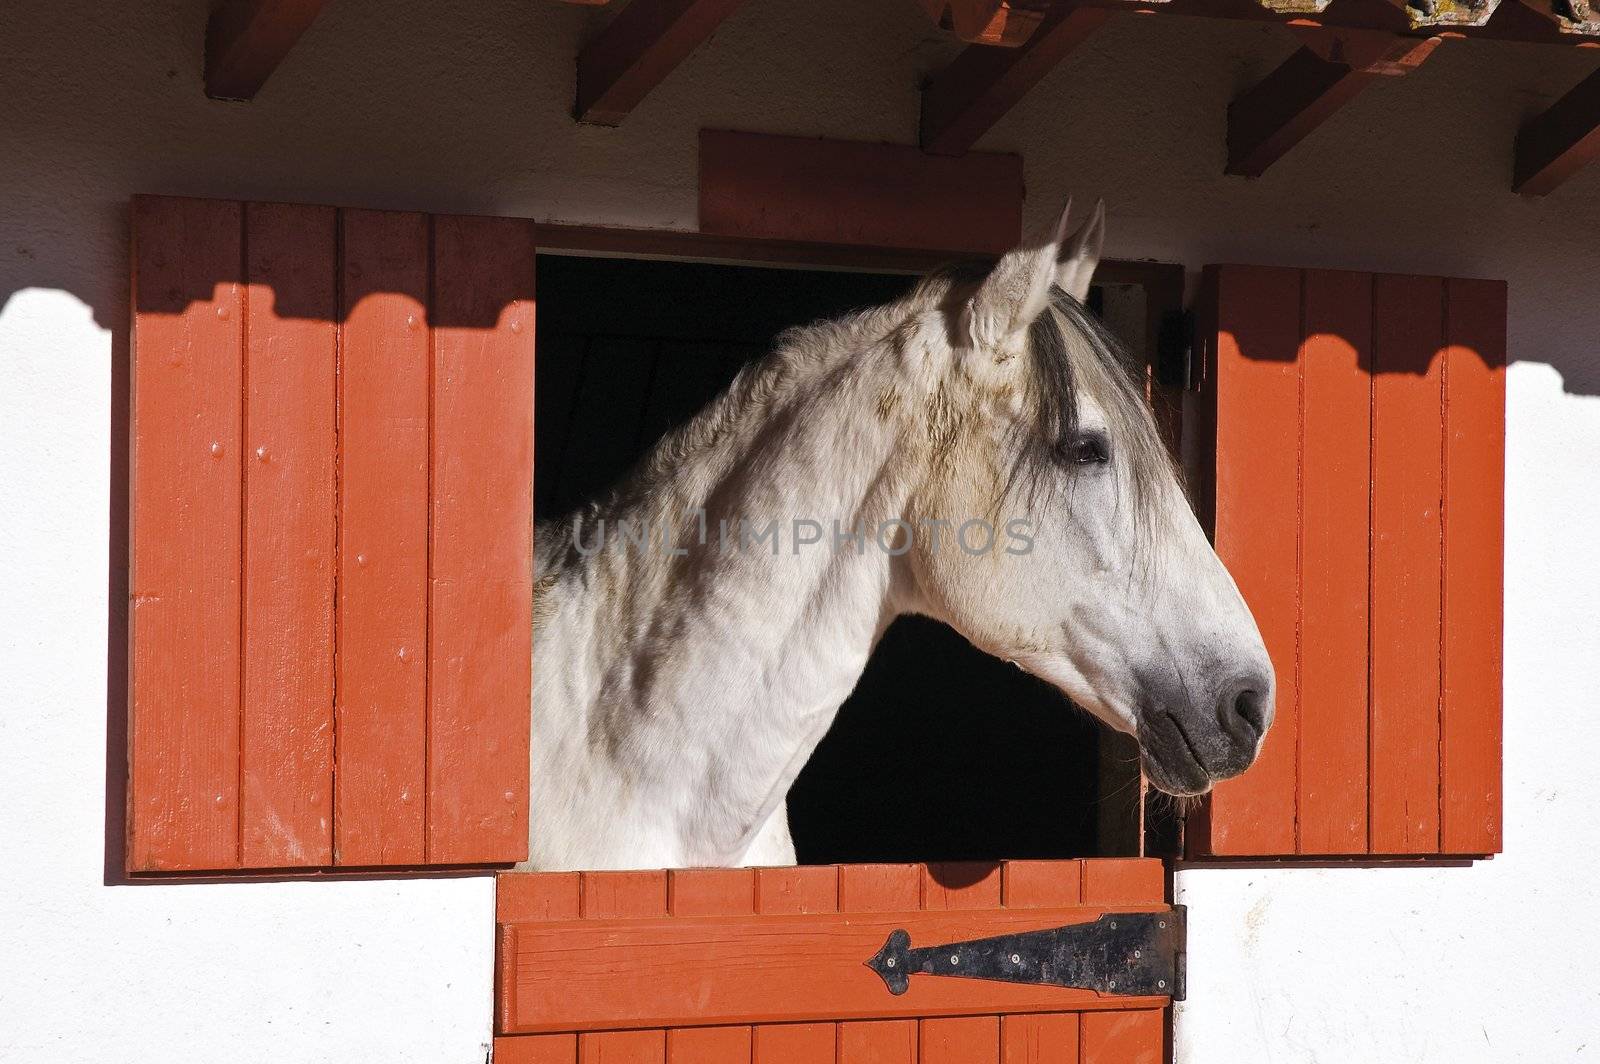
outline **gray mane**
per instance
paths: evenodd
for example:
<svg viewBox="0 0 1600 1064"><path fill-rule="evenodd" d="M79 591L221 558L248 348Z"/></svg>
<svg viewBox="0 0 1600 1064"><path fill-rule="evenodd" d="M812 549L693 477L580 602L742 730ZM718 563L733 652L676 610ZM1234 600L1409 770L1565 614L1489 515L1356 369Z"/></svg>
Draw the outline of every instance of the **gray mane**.
<svg viewBox="0 0 1600 1064"><path fill-rule="evenodd" d="M570 553L574 527L636 502L730 436L757 432L765 420L758 412L779 409L796 384L820 374L835 374L844 384L856 359L874 356L894 329L915 313L944 305L950 312L992 268L992 262L961 262L926 274L900 301L788 329L779 335L770 354L743 367L728 388L691 419L666 434L615 487L558 521L540 523L536 540L536 574ZM1000 495L1018 492L1031 507L1048 505L1040 487L1060 480L1043 474L1062 464L1061 450L1079 435L1079 395L1091 395L1106 414L1111 443L1131 471L1140 531L1147 534L1159 501L1158 484L1176 472L1145 397L1141 369L1120 343L1079 301L1054 286L1050 305L1030 328L1026 396L1036 415L1015 444L1016 461Z"/></svg>

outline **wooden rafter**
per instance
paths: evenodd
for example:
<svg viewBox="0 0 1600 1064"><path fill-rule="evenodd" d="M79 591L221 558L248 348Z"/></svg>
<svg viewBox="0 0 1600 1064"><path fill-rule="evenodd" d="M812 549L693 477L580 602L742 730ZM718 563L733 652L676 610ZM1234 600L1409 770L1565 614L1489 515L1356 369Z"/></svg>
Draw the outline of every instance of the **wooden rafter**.
<svg viewBox="0 0 1600 1064"><path fill-rule="evenodd" d="M1144 14L1271 22L1296 27L1320 27L1350 31L1371 30L1424 39L1445 31L1452 35L1544 43L1594 44L1600 36L1600 0L1344 0L1048 0L963 0L981 12L992 7L1002 17L996 27L1003 31L1010 20L1018 25L1005 33L1006 40L992 39L996 31L989 31L989 43L1019 45L1027 13L1046 14L1062 4ZM926 10L959 37L964 35L956 20L957 0L918 0Z"/></svg>
<svg viewBox="0 0 1600 1064"><path fill-rule="evenodd" d="M1005 49L974 45L967 48L945 69L931 77L922 95L921 147L932 154L955 155L964 153L1001 117L1112 14L1111 10L1063 4L1051 10L1031 37L1018 48Z"/></svg>
<svg viewBox="0 0 1600 1064"><path fill-rule="evenodd" d="M205 93L214 99L251 100L326 4L326 0L224 0L213 9L207 25L205 56Z"/></svg>
<svg viewBox="0 0 1600 1064"><path fill-rule="evenodd" d="M1529 195L1546 195L1600 154L1600 71L1597 71L1523 127L1517 138L1513 187L1515 191Z"/></svg>
<svg viewBox="0 0 1600 1064"><path fill-rule="evenodd" d="M1441 44L1441 37L1419 39L1374 32L1301 29L1301 37L1307 42L1266 78L1231 103L1228 110L1228 174L1257 177L1378 77L1403 75L1418 66Z"/></svg>
<svg viewBox="0 0 1600 1064"><path fill-rule="evenodd" d="M742 0L634 0L583 49L578 58L575 116L584 123L617 126L646 95L715 31Z"/></svg>
<svg viewBox="0 0 1600 1064"><path fill-rule="evenodd" d="M1018 47L1028 40L1040 26L1052 4L1050 0L919 0L920 4L933 20L949 28L961 39L970 43L1009 47Z"/></svg>

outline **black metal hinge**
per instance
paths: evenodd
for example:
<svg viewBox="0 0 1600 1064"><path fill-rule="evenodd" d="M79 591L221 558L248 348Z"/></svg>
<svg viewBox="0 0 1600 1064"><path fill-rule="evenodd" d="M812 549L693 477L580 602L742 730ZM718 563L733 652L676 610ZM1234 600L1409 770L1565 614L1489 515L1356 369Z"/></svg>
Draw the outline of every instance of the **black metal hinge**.
<svg viewBox="0 0 1600 1064"><path fill-rule="evenodd" d="M1108 913L1092 922L913 949L908 931L896 929L879 952L865 963L883 979L891 994L906 993L911 975L922 974L1085 989L1130 996L1166 996L1183 1001L1185 987L1186 909L1181 905L1159 913Z"/></svg>

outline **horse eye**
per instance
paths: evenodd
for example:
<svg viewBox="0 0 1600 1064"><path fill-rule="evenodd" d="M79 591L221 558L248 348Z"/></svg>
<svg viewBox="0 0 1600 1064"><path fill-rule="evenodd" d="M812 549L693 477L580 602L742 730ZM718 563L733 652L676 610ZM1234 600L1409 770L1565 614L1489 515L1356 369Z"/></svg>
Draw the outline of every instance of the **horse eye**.
<svg viewBox="0 0 1600 1064"><path fill-rule="evenodd" d="M1064 443L1061 448L1062 457L1070 463L1078 465L1105 464L1109 461L1109 446L1105 438L1099 434L1084 433Z"/></svg>

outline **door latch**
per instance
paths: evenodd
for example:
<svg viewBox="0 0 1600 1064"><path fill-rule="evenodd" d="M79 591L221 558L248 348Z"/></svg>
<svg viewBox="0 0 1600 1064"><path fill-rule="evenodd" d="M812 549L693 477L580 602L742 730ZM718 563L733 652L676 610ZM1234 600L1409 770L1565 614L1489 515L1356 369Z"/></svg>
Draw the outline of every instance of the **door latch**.
<svg viewBox="0 0 1600 1064"><path fill-rule="evenodd" d="M919 974L1087 989L1119 995L1184 997L1186 938L1186 908L1181 905L1156 913L1108 913L1091 922L913 949L908 931L895 929L881 950L865 963L881 977L892 995L906 993L911 975Z"/></svg>

